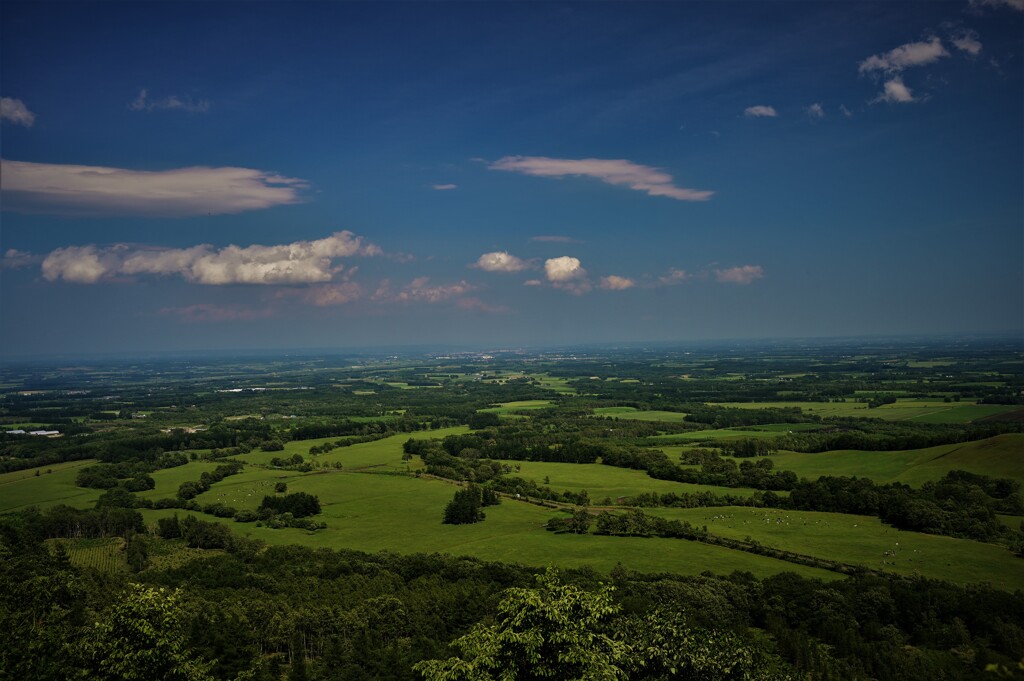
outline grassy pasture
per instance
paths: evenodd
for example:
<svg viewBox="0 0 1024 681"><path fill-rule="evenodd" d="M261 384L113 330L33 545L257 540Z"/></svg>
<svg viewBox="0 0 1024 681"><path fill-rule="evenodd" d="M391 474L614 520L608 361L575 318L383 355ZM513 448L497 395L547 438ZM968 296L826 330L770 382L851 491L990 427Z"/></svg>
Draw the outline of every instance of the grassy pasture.
<svg viewBox="0 0 1024 681"><path fill-rule="evenodd" d="M665 422L680 423L685 419L686 413L652 410L643 411L630 407L600 407L594 409L594 416L608 416L617 418L646 421Z"/></svg>
<svg viewBox="0 0 1024 681"><path fill-rule="evenodd" d="M1019 560L1003 546L941 536L899 530L884 525L878 518L830 513L737 507L687 509L644 509L651 514L690 522L697 526L706 525L712 534L738 539L750 538L767 546L906 575L919 575L962 583L987 581L999 588L1011 590L1024 588L1024 573Z"/></svg>
<svg viewBox="0 0 1024 681"><path fill-rule="evenodd" d="M567 378L553 377L547 374L530 374L528 377L540 383L540 387L551 390L560 394L576 394L576 390L568 384Z"/></svg>
<svg viewBox="0 0 1024 681"><path fill-rule="evenodd" d="M1024 434L1004 434L980 441L945 445L923 449L898 451L877 451L838 450L819 453L803 453L784 451L771 457L777 469L795 471L799 476L814 479L822 475L841 475L867 477L881 483L897 481L916 486L931 480L937 480L951 470L965 470L973 473L1002 478L1012 478L1024 484Z"/></svg>
<svg viewBox="0 0 1024 681"><path fill-rule="evenodd" d="M138 497L155 499L175 496L180 485L187 481L198 481L203 472L211 472L223 462L204 460L196 460L177 467L159 470L150 474L156 484L154 489L138 493Z"/></svg>
<svg viewBox="0 0 1024 681"><path fill-rule="evenodd" d="M851 402L829 403L805 402L772 402L712 403L716 406L732 408L751 409L794 407L801 408L805 413L814 414L823 417L853 417L874 418L886 420L914 420L932 423L965 423L988 416L1015 410L1019 408L1011 405L980 405L965 401L947 403L941 400L903 398L894 403L870 409L866 403Z"/></svg>
<svg viewBox="0 0 1024 681"><path fill-rule="evenodd" d="M538 483L559 491L567 490L577 492L586 489L593 505L599 504L602 499L609 496L613 501L620 496L632 496L648 492L659 493L689 493L710 492L721 495L727 494L746 497L752 496L756 490L748 488L735 488L674 482L652 478L644 471L594 464L585 464L527 461L501 461L508 464L520 466L520 471L511 475L534 480ZM543 482L545 478L550 479L548 483Z"/></svg>
<svg viewBox="0 0 1024 681"><path fill-rule="evenodd" d="M75 482L79 468L95 463L94 459L53 465L0 475L0 513L19 510L31 506L47 507L59 504L65 504L78 507L91 506L103 491L76 487ZM40 476L35 476L35 470L40 470ZM47 469L52 469L53 473L46 473Z"/></svg>
<svg viewBox="0 0 1024 681"><path fill-rule="evenodd" d="M478 411L484 413L495 413L501 415L506 415L521 411L543 409L552 405L552 400L523 400L501 403L494 407L479 409Z"/></svg>
<svg viewBox="0 0 1024 681"><path fill-rule="evenodd" d="M312 533L291 528L276 530L203 515L204 520L219 520L229 525L234 532L276 544L300 544L317 547L346 548L373 552L387 550L403 553L438 552L533 565L554 564L567 567L589 565L606 573L619 562L640 571L695 574L708 570L725 574L738 569L764 576L786 571L827 579L837 578L836 574L729 549L678 540L557 535L542 529L547 520L559 512L523 502L504 501L500 506L486 508L487 520L473 525L450 526L441 523L442 512L457 487L443 481L405 476L342 472L301 474L287 478L289 492L303 491L319 496L327 529ZM279 472L254 469L244 485L237 475L213 487L213 492L232 489L239 508L254 508ZM174 513L170 510L142 510L147 522Z"/></svg>
<svg viewBox="0 0 1024 681"><path fill-rule="evenodd" d="M740 428L733 428L698 430L682 433L674 433L652 436L646 439L650 444L659 445L677 443L685 444L708 440L752 439L756 438L769 439L786 435L791 428L772 430L761 427L742 427Z"/></svg>

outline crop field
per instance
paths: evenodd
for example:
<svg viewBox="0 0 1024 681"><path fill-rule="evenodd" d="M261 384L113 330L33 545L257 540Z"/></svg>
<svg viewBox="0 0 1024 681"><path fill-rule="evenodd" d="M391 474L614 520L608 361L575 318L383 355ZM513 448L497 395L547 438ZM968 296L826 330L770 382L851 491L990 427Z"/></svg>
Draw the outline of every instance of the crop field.
<svg viewBox="0 0 1024 681"><path fill-rule="evenodd" d="M840 450L815 453L781 452L771 457L777 469L794 471L798 476L814 479L823 475L845 475L871 478L877 482L901 482L915 486L940 478L951 470L960 470L1000 478L1012 478L1024 484L1024 434L1005 434L979 441L946 445L923 449L896 451L870 451Z"/></svg>
<svg viewBox="0 0 1024 681"><path fill-rule="evenodd" d="M552 405L552 400L523 400L501 403L495 407L481 409L477 410L482 413L495 413L501 415L506 415L521 411L544 409Z"/></svg>
<svg viewBox="0 0 1024 681"><path fill-rule="evenodd" d="M734 550L687 541L660 539L557 535L543 529L548 518L561 514L552 509L510 500L486 509L486 520L472 525L445 525L441 523L442 511L458 487L443 481L402 476L331 471L286 477L289 492L303 491L318 496L324 511L317 517L328 524L328 528L313 533L289 528L276 530L219 518L238 534L259 538L271 544L300 544L317 547L347 548L365 551L438 552L533 565L554 564L567 567L589 565L605 573L620 562L640 571L668 571L692 575L707 570L724 573L745 569L762 576L787 571L833 580L837 574ZM224 479L203 496L201 502L221 492L239 508L255 508L281 472L254 469L247 480L234 482L245 474ZM176 512L171 510L142 510L147 522ZM202 515L203 520L214 520L211 516Z"/></svg>
<svg viewBox="0 0 1024 681"><path fill-rule="evenodd" d="M594 409L594 416L606 416L618 418L647 421L679 423L683 421L686 415L685 413L653 410L638 410L632 407L600 407Z"/></svg>
<svg viewBox="0 0 1024 681"><path fill-rule="evenodd" d="M1020 407L1009 405L979 405L967 401L946 403L942 400L898 399L895 403L869 408L868 404L850 401L837 403L801 402L750 402L714 403L714 406L747 409L797 407L807 413L825 417L852 417L873 418L896 421L903 420L911 420L929 423L966 423L986 417L1020 409Z"/></svg>
<svg viewBox="0 0 1024 681"><path fill-rule="evenodd" d="M767 546L906 575L917 575L963 583L985 581L1009 591L1024 588L1024 571L1019 560L1002 546L961 539L898 530L884 525L878 518L844 514L740 507L686 509L644 509L648 514L688 521L697 527L705 525L712 534L741 540L749 538Z"/></svg>
<svg viewBox="0 0 1024 681"><path fill-rule="evenodd" d="M543 388L548 389L560 394L576 394L576 390L568 384L566 379L558 377L553 377L547 374L532 374L528 377L533 380L538 381Z"/></svg>
<svg viewBox="0 0 1024 681"><path fill-rule="evenodd" d="M730 428L698 430L682 433L674 433L652 436L646 439L650 444L693 443L708 440L751 439L759 438L768 439L785 436L789 432L789 428L776 430L749 426L737 428Z"/></svg>
<svg viewBox="0 0 1024 681"><path fill-rule="evenodd" d="M67 553L69 560L76 567L92 569L105 573L123 573L128 572L129 567L124 554L125 540L119 537L111 538L64 540L49 540L52 546L61 545Z"/></svg>
<svg viewBox="0 0 1024 681"><path fill-rule="evenodd" d="M567 490L575 492L587 490L592 504L599 505L606 496L614 503L617 497L630 496L651 492L661 494L673 492L679 494L688 493L711 492L718 495L728 494L745 497L752 496L756 490L748 488L732 488L717 486L682 483L652 478L645 471L595 464L583 464L510 460L501 462L520 466L520 470L511 474L560 491Z"/></svg>
<svg viewBox="0 0 1024 681"><path fill-rule="evenodd" d="M0 475L0 512L14 511L35 505L42 508L60 504L79 506L91 505L101 494L101 490L88 489L77 487L75 481L79 469L96 461L86 460L58 464ZM39 476L34 475L36 470L40 472ZM53 471L47 474L48 469Z"/></svg>

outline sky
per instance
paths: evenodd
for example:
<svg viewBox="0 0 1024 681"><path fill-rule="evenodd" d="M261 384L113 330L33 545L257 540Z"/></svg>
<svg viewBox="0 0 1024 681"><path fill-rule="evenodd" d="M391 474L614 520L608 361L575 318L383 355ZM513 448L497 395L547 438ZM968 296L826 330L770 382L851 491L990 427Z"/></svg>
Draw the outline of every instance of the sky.
<svg viewBox="0 0 1024 681"><path fill-rule="evenodd" d="M936 2L333 2L5 2L0 3L0 359L96 353L440 345L499 348L573 344L874 335L1024 333L1024 0Z"/></svg>

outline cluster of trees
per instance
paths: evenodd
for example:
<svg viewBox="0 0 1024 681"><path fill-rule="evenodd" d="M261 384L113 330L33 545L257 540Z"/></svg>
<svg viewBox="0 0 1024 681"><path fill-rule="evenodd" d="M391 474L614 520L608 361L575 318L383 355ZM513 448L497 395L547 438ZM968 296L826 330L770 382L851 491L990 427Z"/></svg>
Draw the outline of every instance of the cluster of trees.
<svg viewBox="0 0 1024 681"><path fill-rule="evenodd" d="M482 488L476 485L471 484L464 488L456 491L452 500L445 506L442 523L447 524L472 524L485 519L484 507L500 504L500 495L488 488Z"/></svg>
<svg viewBox="0 0 1024 681"><path fill-rule="evenodd" d="M557 491L545 485L539 485L533 480L527 480L517 476L504 475L489 482L488 486L500 492L525 498L584 506L592 503L589 494L585 489L578 492L570 490Z"/></svg>
<svg viewBox="0 0 1024 681"><path fill-rule="evenodd" d="M226 477L240 473L245 466L239 461L230 461L224 464L219 465L212 471L204 471L198 481L187 481L181 484L177 492L177 497L182 500L189 500L209 490L212 485L222 480Z"/></svg>
<svg viewBox="0 0 1024 681"><path fill-rule="evenodd" d="M304 492L297 492L279 496L264 496L259 508L268 510L275 514L282 514L289 513L297 519L319 514L321 509L318 497Z"/></svg>
<svg viewBox="0 0 1024 681"><path fill-rule="evenodd" d="M155 482L149 474L157 470L180 466L188 463L190 457L180 452L165 452L152 461L126 461L115 463L102 463L84 467L76 474L76 485L80 487L99 489L110 489L120 485L132 493L155 488Z"/></svg>
<svg viewBox="0 0 1024 681"><path fill-rule="evenodd" d="M1019 482L1008 479L996 479L963 471L951 471L937 482L929 482L916 489L901 483L879 485L867 478L823 476L814 481L804 479L785 497L765 498L765 504L800 510L823 511L877 516L885 522L901 529L986 541L1017 538L996 518L996 513L1024 515Z"/></svg>

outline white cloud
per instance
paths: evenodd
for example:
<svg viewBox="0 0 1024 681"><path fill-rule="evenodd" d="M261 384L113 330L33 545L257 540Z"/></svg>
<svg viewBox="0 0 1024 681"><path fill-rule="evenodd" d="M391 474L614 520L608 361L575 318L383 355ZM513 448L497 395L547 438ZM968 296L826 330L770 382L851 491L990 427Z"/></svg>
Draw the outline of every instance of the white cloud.
<svg viewBox="0 0 1024 681"><path fill-rule="evenodd" d="M518 272L529 268L530 264L526 261L510 254L507 252L491 252L481 255L472 267L476 267L485 271L494 272Z"/></svg>
<svg viewBox="0 0 1024 681"><path fill-rule="evenodd" d="M453 190L457 188L457 184L435 184L431 186L435 190L442 191Z"/></svg>
<svg viewBox="0 0 1024 681"><path fill-rule="evenodd" d="M731 283L744 285L752 283L753 281L764 277L764 272L762 267L757 265L747 265L735 267L714 270L716 280L723 283Z"/></svg>
<svg viewBox="0 0 1024 681"><path fill-rule="evenodd" d="M851 111L843 104L841 104L839 108L845 117L852 117L853 115L852 111Z"/></svg>
<svg viewBox="0 0 1024 681"><path fill-rule="evenodd" d="M254 169L230 167L192 167L160 171L140 171L106 167L36 163L4 160L2 189L6 208L31 212L182 217L198 215L235 213L300 202L299 190L308 187L305 181Z"/></svg>
<svg viewBox="0 0 1024 681"><path fill-rule="evenodd" d="M336 284L329 284L313 286L306 291L304 298L308 303L320 307L343 305L356 300L362 296L364 290L357 282L346 281Z"/></svg>
<svg viewBox="0 0 1024 681"><path fill-rule="evenodd" d="M532 279L524 282L523 285L533 287L542 286L543 282L538 279Z"/></svg>
<svg viewBox="0 0 1024 681"><path fill-rule="evenodd" d="M579 259L569 256L556 257L545 261L544 268L547 279L554 287L565 290L577 295L585 293L591 290L592 286L587 277L587 271L583 268Z"/></svg>
<svg viewBox="0 0 1024 681"><path fill-rule="evenodd" d="M806 108L806 112L809 117L813 119L820 119L826 116L823 108L820 103L815 103Z"/></svg>
<svg viewBox="0 0 1024 681"><path fill-rule="evenodd" d="M586 276L586 271L582 266L580 260L574 257L568 256L560 256L562 257L553 258L546 260L544 266L547 279L553 283L559 283L581 278Z"/></svg>
<svg viewBox="0 0 1024 681"><path fill-rule="evenodd" d="M33 265L38 264L42 261L42 257L31 253L11 248L6 251L0 261L0 267L7 269L17 269Z"/></svg>
<svg viewBox="0 0 1024 681"><path fill-rule="evenodd" d="M600 278L600 288L608 290L624 290L634 287L636 284L634 280L629 278L616 275L611 275Z"/></svg>
<svg viewBox="0 0 1024 681"><path fill-rule="evenodd" d="M929 41L909 43L900 46L883 54L874 55L864 60L859 66L859 72L883 71L894 73L901 71L909 67L927 65L949 55L938 37L933 36Z"/></svg>
<svg viewBox="0 0 1024 681"><path fill-rule="evenodd" d="M254 245L243 247L232 245L218 249L206 244L183 249L138 247L122 244L106 247L91 245L60 248L48 253L42 264L43 277L50 281L62 280L75 283L93 283L119 276L147 275L178 276L192 283L207 285L248 284L297 284L330 282L343 268L333 262L339 258L380 255L380 248L347 231L341 231L323 239L270 246Z"/></svg>
<svg viewBox="0 0 1024 681"><path fill-rule="evenodd" d="M8 97L0 97L0 121L7 121L27 127L31 127L34 123L35 118L35 114L29 110L22 100Z"/></svg>
<svg viewBox="0 0 1024 681"><path fill-rule="evenodd" d="M745 108L744 115L748 117L777 117L778 115L774 107L766 105L756 105Z"/></svg>
<svg viewBox="0 0 1024 681"><path fill-rule="evenodd" d="M620 159L560 159L541 157L508 156L489 164L490 169L523 173L528 175L561 179L568 176L583 176L596 178L608 184L627 186L631 189L644 192L652 196L661 196L686 201L703 201L711 198L713 191L678 187L673 184L673 178L659 169Z"/></svg>
<svg viewBox="0 0 1024 681"><path fill-rule="evenodd" d="M973 6L979 6L1004 7L1024 12L1024 0L970 0L970 4Z"/></svg>
<svg viewBox="0 0 1024 681"><path fill-rule="evenodd" d="M389 280L383 280L371 299L376 302L399 302L403 303L416 302L431 304L439 303L462 295L477 288L463 280L453 284L431 284L429 277L420 277L413 280L398 291L393 291Z"/></svg>
<svg viewBox="0 0 1024 681"><path fill-rule="evenodd" d="M138 96L127 106L133 111L180 110L192 113L206 113L209 109L209 102L205 100L194 101L190 96L184 98L172 95L157 99L150 99L146 89L141 89Z"/></svg>
<svg viewBox="0 0 1024 681"><path fill-rule="evenodd" d="M693 277L694 276L683 270L673 268L668 270L665 275L659 277L658 282L662 285L675 285Z"/></svg>
<svg viewBox="0 0 1024 681"><path fill-rule="evenodd" d="M883 92L871 102L874 103L880 102L897 103L911 103L919 100L914 97L912 91L903 83L902 79L897 76L885 82Z"/></svg>
<svg viewBox="0 0 1024 681"><path fill-rule="evenodd" d="M959 50L967 53L973 57L979 55L983 46L979 39L978 33L972 30L966 29L954 34L951 39L952 44Z"/></svg>

